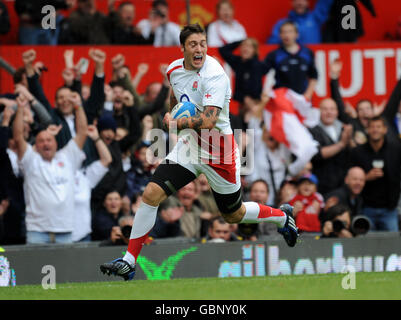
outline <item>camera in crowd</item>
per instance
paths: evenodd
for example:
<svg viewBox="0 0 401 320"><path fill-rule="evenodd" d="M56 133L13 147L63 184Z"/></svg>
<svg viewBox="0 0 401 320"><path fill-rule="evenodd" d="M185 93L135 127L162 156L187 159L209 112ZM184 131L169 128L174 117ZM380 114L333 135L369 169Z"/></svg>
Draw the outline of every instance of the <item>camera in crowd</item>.
<svg viewBox="0 0 401 320"><path fill-rule="evenodd" d="M128 239L130 238L132 226L127 225L121 228L122 235L125 236L123 237Z"/></svg>

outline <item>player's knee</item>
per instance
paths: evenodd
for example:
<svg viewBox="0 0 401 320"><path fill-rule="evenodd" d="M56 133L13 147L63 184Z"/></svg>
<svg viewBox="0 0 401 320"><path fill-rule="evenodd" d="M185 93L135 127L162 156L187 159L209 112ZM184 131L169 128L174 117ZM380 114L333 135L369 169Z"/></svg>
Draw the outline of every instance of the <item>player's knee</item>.
<svg viewBox="0 0 401 320"><path fill-rule="evenodd" d="M229 214L223 214L222 212L222 216L227 223L231 224L235 224L240 223L242 219L240 215L238 214L231 213Z"/></svg>
<svg viewBox="0 0 401 320"><path fill-rule="evenodd" d="M226 222L232 224L236 224L241 222L243 218L245 213L245 209L243 205L241 205L241 207L237 209L233 212L228 213L226 212L221 214Z"/></svg>
<svg viewBox="0 0 401 320"><path fill-rule="evenodd" d="M151 206L158 206L161 202L167 198L167 196L165 192L161 187L156 184L152 182L150 182L146 187L143 193L142 197L142 201L147 204Z"/></svg>

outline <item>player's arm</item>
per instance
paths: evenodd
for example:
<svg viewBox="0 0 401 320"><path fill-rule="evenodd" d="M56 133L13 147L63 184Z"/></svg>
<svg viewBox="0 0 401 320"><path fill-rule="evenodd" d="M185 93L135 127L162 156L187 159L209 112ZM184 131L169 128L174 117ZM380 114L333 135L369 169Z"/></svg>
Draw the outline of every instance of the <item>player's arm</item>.
<svg viewBox="0 0 401 320"><path fill-rule="evenodd" d="M171 89L170 97L170 101L169 101L170 103L169 108L169 112L171 112L174 107L174 106L178 104L178 102L175 96L173 91Z"/></svg>
<svg viewBox="0 0 401 320"><path fill-rule="evenodd" d="M210 130L214 128L218 119L221 109L215 106L205 106L203 112L199 113L194 116L186 118L182 118L177 120L177 129L180 130L189 128L194 130L199 131L203 129L207 129Z"/></svg>

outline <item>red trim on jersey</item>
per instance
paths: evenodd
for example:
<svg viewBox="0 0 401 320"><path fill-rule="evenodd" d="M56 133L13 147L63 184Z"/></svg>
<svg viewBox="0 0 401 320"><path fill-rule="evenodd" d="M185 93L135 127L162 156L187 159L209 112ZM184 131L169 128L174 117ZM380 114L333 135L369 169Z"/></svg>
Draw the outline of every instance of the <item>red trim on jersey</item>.
<svg viewBox="0 0 401 320"><path fill-rule="evenodd" d="M207 161L202 159L208 165L219 175L227 181L231 183L236 184L236 151L238 147L234 138L233 134L226 135L222 134L216 130L211 130L208 141L204 141L198 138L198 143L202 149L206 150L213 158L217 158L219 160L217 163L212 158ZM218 146L214 145L218 141Z"/></svg>
<svg viewBox="0 0 401 320"><path fill-rule="evenodd" d="M264 205L258 204L260 209L259 211L258 220L259 218L278 217L282 217L286 214L279 209L277 209Z"/></svg>
<svg viewBox="0 0 401 320"><path fill-rule="evenodd" d="M173 71L177 69L182 68L182 67L183 66L179 65L177 66L176 66L171 69L167 72L167 76L169 83L170 81L170 76Z"/></svg>

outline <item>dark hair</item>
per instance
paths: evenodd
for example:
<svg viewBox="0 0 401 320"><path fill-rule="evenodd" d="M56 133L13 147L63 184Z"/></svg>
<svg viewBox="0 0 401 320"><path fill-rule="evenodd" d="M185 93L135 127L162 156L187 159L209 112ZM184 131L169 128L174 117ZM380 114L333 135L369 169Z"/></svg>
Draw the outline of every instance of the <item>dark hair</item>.
<svg viewBox="0 0 401 320"><path fill-rule="evenodd" d="M215 220L216 221L220 224L226 224L229 222L226 222L222 216L218 215L219 216L216 216L209 220L209 228L213 229L214 225Z"/></svg>
<svg viewBox="0 0 401 320"><path fill-rule="evenodd" d="M383 116L380 115L376 116L375 116L369 119L368 124L369 127L371 123L377 121L381 121L385 127L388 127L387 121Z"/></svg>
<svg viewBox="0 0 401 320"><path fill-rule="evenodd" d="M166 0L154 0L152 4L152 8L154 9L158 7L159 5L163 6L168 7L168 4Z"/></svg>
<svg viewBox="0 0 401 320"><path fill-rule="evenodd" d="M130 5L135 7L133 3L130 1L124 1L118 6L118 10L120 10L124 7L128 5Z"/></svg>
<svg viewBox="0 0 401 320"><path fill-rule="evenodd" d="M57 96L59 92L60 91L64 89L68 89L72 91L71 88L70 88L66 86L62 86L58 88L57 88L55 93L55 97L57 100Z"/></svg>
<svg viewBox="0 0 401 320"><path fill-rule="evenodd" d="M188 37L193 34L197 34L200 33L205 35L206 37L206 33L204 29L197 23L195 24L186 25L181 31L180 34L180 41L181 45L185 45L185 42Z"/></svg>
<svg viewBox="0 0 401 320"><path fill-rule="evenodd" d="M260 183L264 184L266 188L268 193L270 192L268 183L264 180L262 179L258 179L254 181L253 181L249 187L249 191L253 190L251 189L256 185L254 184Z"/></svg>
<svg viewBox="0 0 401 320"><path fill-rule="evenodd" d="M356 109L358 109L359 105L364 102L368 102L371 106L372 108L373 106L373 104L371 100L364 98L362 99L360 99L356 104Z"/></svg>
<svg viewBox="0 0 401 320"><path fill-rule="evenodd" d="M341 215L346 212L347 212L350 214L351 214L351 210L347 205L341 204L336 204L328 209L326 215L328 221L332 221L333 220L337 217Z"/></svg>
<svg viewBox="0 0 401 320"><path fill-rule="evenodd" d="M15 72L13 76L13 80L14 84L16 84L20 83L23 79L23 75L26 74L26 71L24 67L19 67L21 68L18 68Z"/></svg>
<svg viewBox="0 0 401 320"><path fill-rule="evenodd" d="M292 20L287 20L285 21L280 25L279 32L281 32L283 27L283 26L288 25L290 25L294 27L297 33L298 33L298 26L296 22Z"/></svg>

